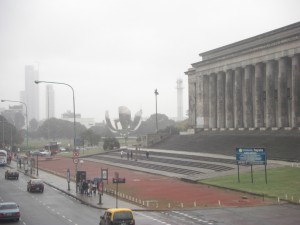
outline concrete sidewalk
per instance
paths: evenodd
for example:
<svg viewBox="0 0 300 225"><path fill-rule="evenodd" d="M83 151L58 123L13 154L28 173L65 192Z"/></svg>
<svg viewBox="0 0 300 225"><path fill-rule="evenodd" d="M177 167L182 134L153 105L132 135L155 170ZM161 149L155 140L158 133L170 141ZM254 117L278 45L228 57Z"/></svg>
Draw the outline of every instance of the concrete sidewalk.
<svg viewBox="0 0 300 225"><path fill-rule="evenodd" d="M104 193L101 198L101 204L99 204L100 200L98 194L88 197L90 196L83 195L79 193L76 193L76 187L75 182L71 181L70 184L70 190L68 190L68 184L67 179L44 171L39 168L37 176L35 169L31 175L29 170L26 174L22 164L22 168L17 167L17 163L13 160L9 166L16 169L25 175L29 176L33 178L38 178L43 180L45 184L54 188L74 198L84 204L88 205L92 207L101 209L114 208L116 207L121 208L121 207L130 208L135 211L143 210L144 208L138 206L120 199L117 200L116 197L108 195Z"/></svg>

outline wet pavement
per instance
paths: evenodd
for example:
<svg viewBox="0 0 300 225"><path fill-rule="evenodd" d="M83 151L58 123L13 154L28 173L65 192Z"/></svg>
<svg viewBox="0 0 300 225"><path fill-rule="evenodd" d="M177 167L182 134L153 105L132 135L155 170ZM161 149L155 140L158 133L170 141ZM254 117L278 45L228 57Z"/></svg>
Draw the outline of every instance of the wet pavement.
<svg viewBox="0 0 300 225"><path fill-rule="evenodd" d="M38 170L38 175L34 168L31 175L31 171L25 172L24 166L20 169L15 161L11 161L10 167L17 169L20 172L29 176L33 178L37 178L42 179L44 183L76 199L84 204L97 208L102 209L112 208L116 207L116 204L119 208L122 207L134 209L136 211L144 209L143 208L129 202L124 201L118 198L118 200L113 196L104 193L101 197L101 202L98 193L92 196L88 196L80 194L81 193L76 192L76 187L75 182L71 181L68 186L67 179L54 174L50 172L46 172L41 169Z"/></svg>
<svg viewBox="0 0 300 225"><path fill-rule="evenodd" d="M86 155L78 160L77 164L70 158L63 157L58 155L48 159L40 157L38 175L35 167L32 172L28 171L28 175L43 179L45 183L75 198L85 204L99 208L126 207L136 210L156 210L161 209L206 207L247 206L270 204L272 203L265 201L263 203L259 196L248 196L245 200L245 194L201 185L180 180L183 178L179 173L172 173L157 169L163 166L179 167L178 160L181 156L180 155L174 160L175 155L169 156L164 156L160 155L155 158L168 158L168 163L149 160L139 160L140 165L152 163L153 169L138 167L133 160L122 159L120 162L120 156L109 156L114 160L113 162L103 159L97 159ZM115 187L112 183L105 185L105 190L100 202L98 194L89 197L76 192L75 179L74 175L76 171L87 171L87 179L92 179L95 177L100 177L100 172L102 168L106 168L109 172L109 180L113 177L115 173L119 173L121 177L126 177L126 185L120 185L118 201L114 195ZM197 177L185 174L185 178L189 177L191 181L198 179L223 175L236 173L236 166L230 163L225 165L233 168L222 172L199 168L195 168L202 173ZM232 160L235 158L221 155L199 154L182 152L182 156L188 154L194 159L185 159L184 162L196 160L196 156L200 157L206 156L206 165L208 157L213 157L220 159ZM71 174L70 189L68 191L67 173L68 168ZM163 154L163 150L151 150L150 157L158 153ZM181 165L181 169L196 170L190 164L188 168ZM17 168L16 162L12 162L11 166ZM170 165L170 157L175 164ZM224 162L217 164L225 166ZM198 164L204 160L202 158ZM24 172L23 168L19 171ZM176 154L180 153L177 150ZM287 164L283 161L282 164Z"/></svg>

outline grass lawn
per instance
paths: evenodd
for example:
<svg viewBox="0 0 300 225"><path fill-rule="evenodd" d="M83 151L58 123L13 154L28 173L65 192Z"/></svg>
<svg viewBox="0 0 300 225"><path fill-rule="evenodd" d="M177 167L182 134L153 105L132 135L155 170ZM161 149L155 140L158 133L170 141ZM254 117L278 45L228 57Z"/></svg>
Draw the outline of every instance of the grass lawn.
<svg viewBox="0 0 300 225"><path fill-rule="evenodd" d="M284 200L289 200L295 202L300 203L300 167L283 167L277 168L267 169L267 185L265 179L265 171L255 171L255 167L254 165L253 174L253 184L251 177L251 172L244 173L240 173L240 184L238 181L238 174L234 175L208 179L200 181L202 183L209 184L232 189L248 192L259 194L264 194L265 196L283 199Z"/></svg>

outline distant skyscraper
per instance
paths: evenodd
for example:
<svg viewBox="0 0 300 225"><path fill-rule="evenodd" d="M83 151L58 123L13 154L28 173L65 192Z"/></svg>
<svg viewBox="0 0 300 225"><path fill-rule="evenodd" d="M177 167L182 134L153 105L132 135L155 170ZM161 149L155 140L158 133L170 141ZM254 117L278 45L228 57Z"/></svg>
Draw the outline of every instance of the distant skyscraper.
<svg viewBox="0 0 300 225"><path fill-rule="evenodd" d="M182 79L177 79L177 119L178 121L182 121L183 119L183 83Z"/></svg>
<svg viewBox="0 0 300 225"><path fill-rule="evenodd" d="M33 119L39 120L39 100L38 85L37 85L33 82L38 79L38 71L34 69L34 66L28 65L26 65L25 68L25 101L27 105L28 112L28 120L29 122Z"/></svg>
<svg viewBox="0 0 300 225"><path fill-rule="evenodd" d="M55 111L54 96L54 92L53 85L47 85L46 88L46 116L47 118L51 118L55 117Z"/></svg>

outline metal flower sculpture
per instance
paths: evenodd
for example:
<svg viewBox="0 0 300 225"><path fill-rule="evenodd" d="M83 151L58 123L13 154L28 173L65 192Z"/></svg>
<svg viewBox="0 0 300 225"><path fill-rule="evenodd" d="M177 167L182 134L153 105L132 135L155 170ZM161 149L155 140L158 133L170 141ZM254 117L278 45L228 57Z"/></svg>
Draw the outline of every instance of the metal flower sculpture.
<svg viewBox="0 0 300 225"><path fill-rule="evenodd" d="M142 110L140 110L136 113L133 122L131 119L131 111L125 106L120 106L119 109L119 118L114 120L114 126L112 123L109 117L109 113L107 110L105 114L105 119L108 127L111 132L116 133L117 133L122 136L126 137L131 133L135 131L140 127L142 118Z"/></svg>

